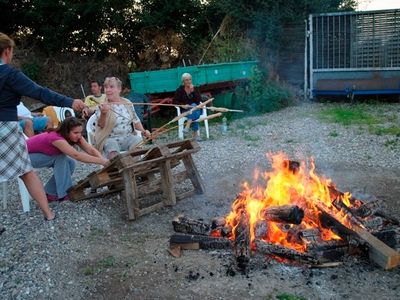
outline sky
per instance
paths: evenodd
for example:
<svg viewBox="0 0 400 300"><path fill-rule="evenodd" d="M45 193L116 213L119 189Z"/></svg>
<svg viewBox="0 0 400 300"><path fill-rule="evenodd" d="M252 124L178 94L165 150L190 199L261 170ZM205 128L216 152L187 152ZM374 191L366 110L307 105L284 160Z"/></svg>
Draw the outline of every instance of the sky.
<svg viewBox="0 0 400 300"><path fill-rule="evenodd" d="M361 0L359 6L358 5L358 10L374 10L389 9L400 8L400 0Z"/></svg>

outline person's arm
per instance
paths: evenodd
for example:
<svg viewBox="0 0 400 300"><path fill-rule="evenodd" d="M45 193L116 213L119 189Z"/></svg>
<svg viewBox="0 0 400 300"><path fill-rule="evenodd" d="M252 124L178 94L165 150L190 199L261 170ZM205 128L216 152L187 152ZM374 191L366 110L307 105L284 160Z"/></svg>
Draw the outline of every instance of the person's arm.
<svg viewBox="0 0 400 300"><path fill-rule="evenodd" d="M79 147L84 151L90 155L96 157L103 158L103 157L99 151L91 145L82 137L81 138L78 143Z"/></svg>
<svg viewBox="0 0 400 300"><path fill-rule="evenodd" d="M193 102L197 104L197 105L200 104L200 103L202 99L201 100L201 95L198 89L196 88L194 88L192 93L193 95Z"/></svg>
<svg viewBox="0 0 400 300"><path fill-rule="evenodd" d="M84 105L83 101L79 99L73 99L69 97L62 95L47 88L43 87L39 85L33 81L23 73L21 71L15 70L12 76L9 77L9 83L13 88L14 91L19 94L25 96L38 100L46 104L51 105L63 107L71 107L74 109L79 110L83 109Z"/></svg>
<svg viewBox="0 0 400 300"><path fill-rule="evenodd" d="M135 129L141 132L142 132L143 135L147 137L151 136L151 135L150 131L144 129L144 128L140 121L135 123L134 124Z"/></svg>
<svg viewBox="0 0 400 300"><path fill-rule="evenodd" d="M97 125L101 128L104 128L106 122L107 114L110 110L110 105L108 104L102 104L99 106L100 114L100 115L97 121Z"/></svg>
<svg viewBox="0 0 400 300"><path fill-rule="evenodd" d="M182 90L183 90L180 86L176 91L173 98L173 103L176 104L180 105L183 104L188 104L186 103L185 102L184 95L182 94Z"/></svg>
<svg viewBox="0 0 400 300"><path fill-rule="evenodd" d="M65 154L79 161L86 163L92 163L96 164L105 165L108 163L108 160L101 157L92 156L85 152L80 152L78 151L73 147L65 140L57 140L52 143L52 144Z"/></svg>

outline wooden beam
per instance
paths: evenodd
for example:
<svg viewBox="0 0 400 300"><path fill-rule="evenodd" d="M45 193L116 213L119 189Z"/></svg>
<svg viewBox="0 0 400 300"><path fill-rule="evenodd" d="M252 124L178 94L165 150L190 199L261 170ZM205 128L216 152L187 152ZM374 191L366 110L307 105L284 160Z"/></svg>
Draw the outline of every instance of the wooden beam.
<svg viewBox="0 0 400 300"><path fill-rule="evenodd" d="M318 206L318 208L321 212L320 219L323 225L330 228L343 238L348 238L348 236L352 236L357 238L364 242L368 245L368 249L369 255L370 260L374 262L386 270L394 268L400 264L400 253L390 247L374 236L365 229L357 224L352 224L351 229L341 223L333 216L327 212L321 207Z"/></svg>
<svg viewBox="0 0 400 300"><path fill-rule="evenodd" d="M191 155L189 155L182 158L184 164L189 178L191 181L197 194L203 194L205 189L204 188L200 175L194 163L193 159Z"/></svg>
<svg viewBox="0 0 400 300"><path fill-rule="evenodd" d="M124 186L125 186L124 195L127 205L128 215L128 219L131 220L135 220L136 216L136 212L139 210L139 206L138 193L136 182L135 175L132 169L126 169L128 170L124 170L123 174Z"/></svg>

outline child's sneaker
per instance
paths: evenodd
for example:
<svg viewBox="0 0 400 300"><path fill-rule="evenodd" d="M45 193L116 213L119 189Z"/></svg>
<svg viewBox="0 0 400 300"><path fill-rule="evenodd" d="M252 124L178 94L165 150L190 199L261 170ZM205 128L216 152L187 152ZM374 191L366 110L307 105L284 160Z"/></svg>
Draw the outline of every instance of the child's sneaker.
<svg viewBox="0 0 400 300"><path fill-rule="evenodd" d="M46 195L48 202L52 202L57 201L59 200L57 195L46 194Z"/></svg>
<svg viewBox="0 0 400 300"><path fill-rule="evenodd" d="M59 201L69 201L70 199L68 195L64 196L64 197L59 199Z"/></svg>

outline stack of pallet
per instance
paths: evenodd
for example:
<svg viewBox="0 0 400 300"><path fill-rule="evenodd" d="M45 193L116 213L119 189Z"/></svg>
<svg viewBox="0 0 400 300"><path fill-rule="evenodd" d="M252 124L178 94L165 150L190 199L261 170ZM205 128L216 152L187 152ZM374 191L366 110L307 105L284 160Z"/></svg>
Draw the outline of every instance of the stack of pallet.
<svg viewBox="0 0 400 300"><path fill-rule="evenodd" d="M128 220L134 220L140 216L151 212L164 206L171 206L176 204L176 201L195 194L203 194L204 188L199 173L193 161L192 154L198 152L200 148L196 142L191 140L186 140L163 145L157 145L146 149L142 149L122 154L114 158L109 165L98 171L92 173L69 189L68 193L72 201L77 201L105 195L110 193L121 192L127 204L128 216ZM178 193L177 185L188 179L192 185L192 189ZM159 200L149 204L146 200L151 195L159 193L162 192L163 197Z"/></svg>

